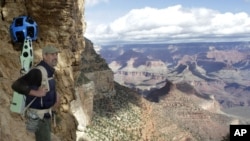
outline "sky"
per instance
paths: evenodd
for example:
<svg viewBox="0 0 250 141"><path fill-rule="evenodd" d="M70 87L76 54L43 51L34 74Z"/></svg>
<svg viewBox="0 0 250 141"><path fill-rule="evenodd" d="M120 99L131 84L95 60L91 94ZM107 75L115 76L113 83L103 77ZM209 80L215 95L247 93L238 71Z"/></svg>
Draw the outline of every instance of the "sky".
<svg viewBox="0 0 250 141"><path fill-rule="evenodd" d="M239 41L250 41L250 0L85 0L85 9L84 13L86 25L86 31L84 36L92 41L96 45L125 44L134 44L138 43L142 44L159 43L176 43L199 42L216 42Z"/></svg>

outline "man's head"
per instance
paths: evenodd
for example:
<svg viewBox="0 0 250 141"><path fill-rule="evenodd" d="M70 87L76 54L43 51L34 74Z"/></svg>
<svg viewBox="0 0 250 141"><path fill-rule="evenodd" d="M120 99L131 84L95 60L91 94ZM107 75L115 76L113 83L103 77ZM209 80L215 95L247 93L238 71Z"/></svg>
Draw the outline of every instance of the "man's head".
<svg viewBox="0 0 250 141"><path fill-rule="evenodd" d="M52 46L47 46L42 49L42 53L43 59L49 66L54 67L57 65L58 60L57 57L58 59L58 54L60 51L56 48Z"/></svg>

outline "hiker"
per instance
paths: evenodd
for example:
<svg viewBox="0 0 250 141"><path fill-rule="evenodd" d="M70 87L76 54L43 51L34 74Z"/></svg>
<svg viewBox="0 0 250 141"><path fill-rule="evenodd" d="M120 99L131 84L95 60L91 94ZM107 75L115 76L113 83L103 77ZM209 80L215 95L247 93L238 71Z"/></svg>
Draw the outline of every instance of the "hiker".
<svg viewBox="0 0 250 141"><path fill-rule="evenodd" d="M30 132L32 129L35 134L36 141L51 141L51 124L52 112L53 108L57 105L59 101L59 97L56 92L56 88L55 81L53 77L55 70L54 68L57 64L58 60L58 56L59 50L52 46L47 46L42 49L42 54L43 60L39 62L37 66L30 70L29 72L18 79L12 84L12 89L17 92L26 96L26 107L28 106L25 116L27 121L26 126ZM46 74L45 79L48 84L43 84L43 75ZM41 66L45 72L41 71L41 69L37 69L35 68Z"/></svg>

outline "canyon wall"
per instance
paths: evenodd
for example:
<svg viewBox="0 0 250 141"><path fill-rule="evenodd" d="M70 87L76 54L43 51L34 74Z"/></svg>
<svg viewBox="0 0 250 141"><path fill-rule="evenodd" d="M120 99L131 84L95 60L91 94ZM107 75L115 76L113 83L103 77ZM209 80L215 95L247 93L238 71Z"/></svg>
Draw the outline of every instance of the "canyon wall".
<svg viewBox="0 0 250 141"><path fill-rule="evenodd" d="M91 122L93 107L93 101L94 97L102 97L102 95L115 95L112 72L108 67L104 67L100 68L100 64L105 64L105 60L101 59L95 52L90 41L83 37L86 27L84 16L84 0L78 0L60 1L52 0L48 1L34 0L18 0L14 1L10 0L5 0L1 1L0 14L1 12L0 26L0 82L1 86L0 93L0 113L0 138L6 140L17 140L21 139L26 141L33 140L34 136L32 134L25 132L25 127L24 120L17 114L10 112L9 108L13 92L10 85L20 76L20 72L21 66L19 58L21 53L22 45L21 43L12 43L10 35L9 28L14 18L23 15L30 16L38 25L38 39L32 42L34 57L34 65L41 60L41 49L47 45L52 45L58 48L60 51L58 58L59 62L56 68L56 72L55 76L57 83L57 91L60 96L60 106L58 109L58 121L57 127L53 127L53 138L68 141L76 140L77 138L76 130L82 131ZM94 59L102 60L98 62Z"/></svg>

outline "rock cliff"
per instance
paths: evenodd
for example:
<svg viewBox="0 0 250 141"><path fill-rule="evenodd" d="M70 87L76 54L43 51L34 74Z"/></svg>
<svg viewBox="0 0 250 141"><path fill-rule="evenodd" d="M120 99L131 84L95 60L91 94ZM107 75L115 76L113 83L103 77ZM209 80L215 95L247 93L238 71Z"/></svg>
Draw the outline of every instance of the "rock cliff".
<svg viewBox="0 0 250 141"><path fill-rule="evenodd" d="M61 103L59 109L58 121L57 127L53 129L55 134L54 137L56 139L72 141L77 139L76 130L82 131L90 122L93 109L93 101L94 97L102 97L102 95L111 95L115 94L112 71L105 65L105 61L98 56L95 52L90 41L83 37L86 27L84 19L84 1L80 0L74 1L57 1L53 0L51 1L29 0L25 1L21 0L14 1L6 0L2 0L0 10L1 15L0 30L0 37L1 41L0 50L0 81L1 85L0 94L1 92L0 100L1 110L0 123L0 140L33 140L33 135L26 132L23 119L18 115L9 111L9 107L13 92L10 86L11 86L12 82L20 76L20 72L21 66L19 58L21 51L22 44L12 44L9 31L9 27L13 19L21 15L26 15L31 17L38 23L38 39L32 42L34 53L34 64L38 63L41 59L41 48L47 45L53 45L60 49L59 62L56 68L57 91L60 95L60 99Z"/></svg>

